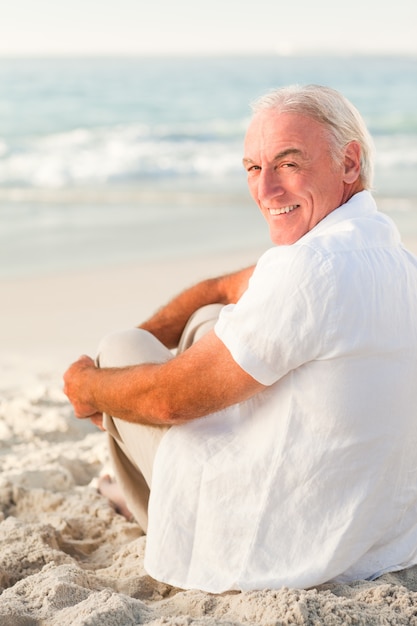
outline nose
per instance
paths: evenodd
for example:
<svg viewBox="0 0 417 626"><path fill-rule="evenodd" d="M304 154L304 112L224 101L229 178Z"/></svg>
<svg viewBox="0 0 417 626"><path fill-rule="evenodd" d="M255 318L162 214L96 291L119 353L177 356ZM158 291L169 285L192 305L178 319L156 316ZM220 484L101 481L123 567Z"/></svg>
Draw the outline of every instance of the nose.
<svg viewBox="0 0 417 626"><path fill-rule="evenodd" d="M270 205L274 198L282 196L285 192L280 175L275 168L263 168L259 174L257 184L257 193L258 199L263 205L268 206Z"/></svg>

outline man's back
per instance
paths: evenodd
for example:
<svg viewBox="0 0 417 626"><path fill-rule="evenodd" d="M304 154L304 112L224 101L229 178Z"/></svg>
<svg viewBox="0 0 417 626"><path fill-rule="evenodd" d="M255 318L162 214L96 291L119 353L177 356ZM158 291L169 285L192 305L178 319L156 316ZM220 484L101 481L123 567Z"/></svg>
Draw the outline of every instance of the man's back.
<svg viewBox="0 0 417 626"><path fill-rule="evenodd" d="M225 308L215 330L242 368L269 388L245 403L169 431L158 450L154 471L146 565L151 575L181 587L197 587L215 592L232 588L247 589L286 586L309 587L337 577L344 579L367 577L415 563L417 540L417 489L415 485L417 430L417 272L417 260L402 249L395 228L375 211L372 199L365 191L331 214L295 244L271 249L260 259L248 289L237 305Z"/></svg>

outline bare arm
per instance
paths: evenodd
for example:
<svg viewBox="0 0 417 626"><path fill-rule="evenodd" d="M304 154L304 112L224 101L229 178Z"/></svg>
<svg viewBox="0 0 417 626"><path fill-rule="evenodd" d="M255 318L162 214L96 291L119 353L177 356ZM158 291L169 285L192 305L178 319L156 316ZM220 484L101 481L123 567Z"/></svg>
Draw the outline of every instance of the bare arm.
<svg viewBox="0 0 417 626"><path fill-rule="evenodd" d="M156 425L184 423L245 400L266 388L248 374L235 362L227 349L212 331L190 348L180 355L163 364L148 364L123 368L97 369L89 357L83 357L71 366L64 376L66 393L73 405L77 417L84 418L102 412L108 413L130 422Z"/></svg>
<svg viewBox="0 0 417 626"><path fill-rule="evenodd" d="M156 337L167 347L171 349L177 346L182 333L188 320L197 309L205 305L214 303L225 304L235 303L247 288L249 280L253 272L254 265L237 272L223 276L202 281L183 292L160 310L148 320L140 325L139 327L150 332Z"/></svg>

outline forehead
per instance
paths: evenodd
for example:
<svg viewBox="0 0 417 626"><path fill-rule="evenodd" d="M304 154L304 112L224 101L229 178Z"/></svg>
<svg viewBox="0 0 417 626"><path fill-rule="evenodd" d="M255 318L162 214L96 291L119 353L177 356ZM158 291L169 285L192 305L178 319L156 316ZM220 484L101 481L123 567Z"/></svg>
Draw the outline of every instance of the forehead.
<svg viewBox="0 0 417 626"><path fill-rule="evenodd" d="M267 156L270 150L279 151L294 148L307 155L312 151L321 150L328 145L328 134L324 126L312 118L307 116L294 113L282 113L272 110L265 110L255 114L250 123L245 138L245 156L251 157L253 153L261 152Z"/></svg>

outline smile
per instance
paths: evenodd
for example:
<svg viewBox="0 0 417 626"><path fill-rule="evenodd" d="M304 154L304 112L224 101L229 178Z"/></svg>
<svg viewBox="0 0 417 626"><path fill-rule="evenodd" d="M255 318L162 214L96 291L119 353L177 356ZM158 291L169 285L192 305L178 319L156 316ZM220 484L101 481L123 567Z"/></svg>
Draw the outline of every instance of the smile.
<svg viewBox="0 0 417 626"><path fill-rule="evenodd" d="M270 208L269 211L272 216L280 215L283 214L288 213L292 211L300 205L295 204L297 205L291 205L278 209L274 209Z"/></svg>

